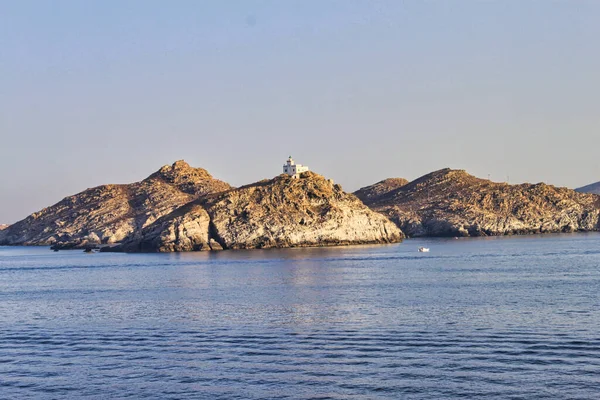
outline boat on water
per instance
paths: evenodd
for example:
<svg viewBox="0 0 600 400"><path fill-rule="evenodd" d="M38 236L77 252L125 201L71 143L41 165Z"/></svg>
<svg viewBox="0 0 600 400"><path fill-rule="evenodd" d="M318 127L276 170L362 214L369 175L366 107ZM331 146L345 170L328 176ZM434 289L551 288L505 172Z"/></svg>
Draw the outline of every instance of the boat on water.
<svg viewBox="0 0 600 400"><path fill-rule="evenodd" d="M421 247L417 250L420 252L429 252L430 250L429 248Z"/></svg>

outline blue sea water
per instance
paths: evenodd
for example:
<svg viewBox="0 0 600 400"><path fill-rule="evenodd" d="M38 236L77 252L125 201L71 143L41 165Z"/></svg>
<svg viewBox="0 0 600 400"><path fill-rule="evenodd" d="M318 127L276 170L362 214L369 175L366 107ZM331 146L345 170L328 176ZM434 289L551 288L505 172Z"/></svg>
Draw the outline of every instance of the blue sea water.
<svg viewBox="0 0 600 400"><path fill-rule="evenodd" d="M169 254L85 254L79 251L50 252L48 248L0 247L0 398L5 399L123 399L283 399L444 399L467 398L508 399L600 399L600 233L496 238L408 240L396 245L354 247ZM417 253L418 246L431 247L431 253Z"/></svg>

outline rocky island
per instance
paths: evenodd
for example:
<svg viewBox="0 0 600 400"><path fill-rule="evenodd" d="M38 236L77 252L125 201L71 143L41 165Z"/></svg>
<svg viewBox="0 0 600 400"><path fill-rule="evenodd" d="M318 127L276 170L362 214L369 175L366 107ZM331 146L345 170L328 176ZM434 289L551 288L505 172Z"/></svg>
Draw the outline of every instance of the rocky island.
<svg viewBox="0 0 600 400"><path fill-rule="evenodd" d="M214 178L204 169L191 167L184 160L165 166L142 181L130 184L98 186L69 197L10 226L0 226L0 245L50 245L56 248L86 248L100 246L109 251L149 252L194 251L387 243L398 242L407 236L477 236L599 230L600 196L552 186L543 183L511 185L474 177L463 170L444 169L430 173L411 182L402 178L389 178L349 194L338 185L298 164L290 157L284 166L282 175L238 188Z"/></svg>
<svg viewBox="0 0 600 400"><path fill-rule="evenodd" d="M386 180L360 190L354 193L370 207L388 217L408 236L475 236L586 231L595 231L599 229L600 195L578 193L571 189L554 187L543 183L511 185L474 177L463 170L442 169L428 174L409 183L401 179Z"/></svg>
<svg viewBox="0 0 600 400"><path fill-rule="evenodd" d="M320 246L398 242L404 237L399 228L384 216L369 209L356 196L344 192L340 186L310 171L289 175L285 174L236 189L221 181L214 179L206 170L191 167L181 160L170 166L165 166L141 182L128 185L104 185L66 198L55 205L42 210L0 232L0 245L52 245L58 248L84 247L94 245L113 245L112 250L159 252L284 247Z"/></svg>

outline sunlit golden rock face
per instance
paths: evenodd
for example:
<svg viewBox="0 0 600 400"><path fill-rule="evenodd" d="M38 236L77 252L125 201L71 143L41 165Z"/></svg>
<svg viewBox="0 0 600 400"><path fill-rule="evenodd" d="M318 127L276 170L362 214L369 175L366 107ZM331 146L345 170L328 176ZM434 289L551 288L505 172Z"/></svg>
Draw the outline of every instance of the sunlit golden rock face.
<svg viewBox="0 0 600 400"><path fill-rule="evenodd" d="M285 175L204 197L186 205L142 230L140 239L125 242L123 246L125 251L178 251L201 250L269 248L387 243L398 242L403 238L402 232L384 216L372 211L353 195L344 192L340 186L314 172L304 172L297 178Z"/></svg>

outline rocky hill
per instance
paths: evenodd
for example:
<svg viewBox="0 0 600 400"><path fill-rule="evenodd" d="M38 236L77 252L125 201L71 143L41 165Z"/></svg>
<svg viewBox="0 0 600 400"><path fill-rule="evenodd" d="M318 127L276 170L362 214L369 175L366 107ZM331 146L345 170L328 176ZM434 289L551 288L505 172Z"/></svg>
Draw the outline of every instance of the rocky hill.
<svg viewBox="0 0 600 400"><path fill-rule="evenodd" d="M70 247L105 243L116 243L125 239L134 237L145 227L189 202L212 193L231 189L230 185L214 178L204 169L190 167L185 161L178 161L170 166L165 166L141 182L118 185L105 185L89 189L64 199L58 203L33 214L23 220L12 225L0 233L0 244L13 245L53 245Z"/></svg>
<svg viewBox="0 0 600 400"><path fill-rule="evenodd" d="M597 182L592 184L588 185L575 189L575 191L582 193L600 194L600 182Z"/></svg>
<svg viewBox="0 0 600 400"><path fill-rule="evenodd" d="M363 196L366 205L390 218L409 236L476 236L555 232L592 231L599 230L600 196L580 193L566 188L558 188L544 183L512 185L477 178L468 174L462 170L443 169L429 174L400 187L380 194L372 199Z"/></svg>
<svg viewBox="0 0 600 400"><path fill-rule="evenodd" d="M353 193L359 198L359 199L365 203L370 203L375 202L384 195L409 183L409 181L403 178L388 178L377 183L360 189Z"/></svg>
<svg viewBox="0 0 600 400"><path fill-rule="evenodd" d="M9 227L9 225L4 224L0 224L0 230L3 230Z"/></svg>
<svg viewBox="0 0 600 400"><path fill-rule="evenodd" d="M141 236L125 242L122 247L127 251L171 251L263 248L340 245L396 242L402 239L403 233L384 216L372 211L353 195L344 192L341 187L315 173L305 172L298 180L285 175L221 193L201 198L161 218L141 230Z"/></svg>

